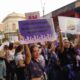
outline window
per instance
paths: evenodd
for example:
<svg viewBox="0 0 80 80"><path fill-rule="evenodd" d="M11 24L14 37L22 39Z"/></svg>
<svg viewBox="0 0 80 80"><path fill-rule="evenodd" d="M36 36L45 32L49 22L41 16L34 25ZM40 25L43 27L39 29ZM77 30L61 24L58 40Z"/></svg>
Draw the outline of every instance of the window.
<svg viewBox="0 0 80 80"><path fill-rule="evenodd" d="M16 24L14 22L12 25L12 31L16 31Z"/></svg>

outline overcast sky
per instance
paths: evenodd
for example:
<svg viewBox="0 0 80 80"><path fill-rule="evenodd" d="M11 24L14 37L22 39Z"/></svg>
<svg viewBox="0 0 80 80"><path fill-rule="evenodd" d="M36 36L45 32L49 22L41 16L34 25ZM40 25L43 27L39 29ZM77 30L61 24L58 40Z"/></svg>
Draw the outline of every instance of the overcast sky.
<svg viewBox="0 0 80 80"><path fill-rule="evenodd" d="M0 22L9 14L13 12L22 13L24 13L36 11L40 11L41 16L42 14L42 10L44 5L45 10L44 8L45 11L45 15L46 14L56 9L66 5L72 2L77 1L75 0L0 0ZM44 4L45 2L45 6Z"/></svg>

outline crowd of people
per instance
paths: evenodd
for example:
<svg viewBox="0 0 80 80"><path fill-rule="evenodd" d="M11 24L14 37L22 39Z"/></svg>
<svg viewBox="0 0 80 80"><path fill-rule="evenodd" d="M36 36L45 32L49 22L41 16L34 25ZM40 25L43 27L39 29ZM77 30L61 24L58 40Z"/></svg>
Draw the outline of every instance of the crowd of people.
<svg viewBox="0 0 80 80"><path fill-rule="evenodd" d="M62 40L63 44L63 45L62 49L60 46L60 42L56 40L57 41L49 42L44 42L43 44L39 43L29 44L28 45L24 44L24 45L17 42L15 43L10 42L9 45L4 45L2 50L0 50L0 80L5 80L3 79L8 80L80 80L80 42L79 42L74 46L68 39L64 39Z"/></svg>

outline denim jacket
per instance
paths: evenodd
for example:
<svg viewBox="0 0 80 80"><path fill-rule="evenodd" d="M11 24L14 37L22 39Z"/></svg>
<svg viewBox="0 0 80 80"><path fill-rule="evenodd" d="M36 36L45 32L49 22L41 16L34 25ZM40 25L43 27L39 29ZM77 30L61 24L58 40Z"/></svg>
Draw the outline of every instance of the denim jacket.
<svg viewBox="0 0 80 80"><path fill-rule="evenodd" d="M6 68L5 61L4 60L0 60L0 79L3 79L6 75Z"/></svg>

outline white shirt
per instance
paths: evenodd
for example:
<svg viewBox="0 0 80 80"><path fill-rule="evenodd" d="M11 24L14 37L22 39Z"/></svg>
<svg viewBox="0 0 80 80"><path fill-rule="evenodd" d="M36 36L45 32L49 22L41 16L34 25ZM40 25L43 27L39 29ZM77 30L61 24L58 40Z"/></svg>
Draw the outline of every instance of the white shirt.
<svg viewBox="0 0 80 80"><path fill-rule="evenodd" d="M15 55L15 61L17 65L20 60L24 60L24 55L20 53L17 53L16 57Z"/></svg>
<svg viewBox="0 0 80 80"><path fill-rule="evenodd" d="M22 60L24 60L23 55L20 53L18 53L15 57L16 62L17 61Z"/></svg>
<svg viewBox="0 0 80 80"><path fill-rule="evenodd" d="M45 68L45 60L43 56L41 54L38 59L39 59L39 61L43 68L44 66Z"/></svg>
<svg viewBox="0 0 80 80"><path fill-rule="evenodd" d="M7 59L10 61L15 59L14 58L15 50L9 50L9 55Z"/></svg>

